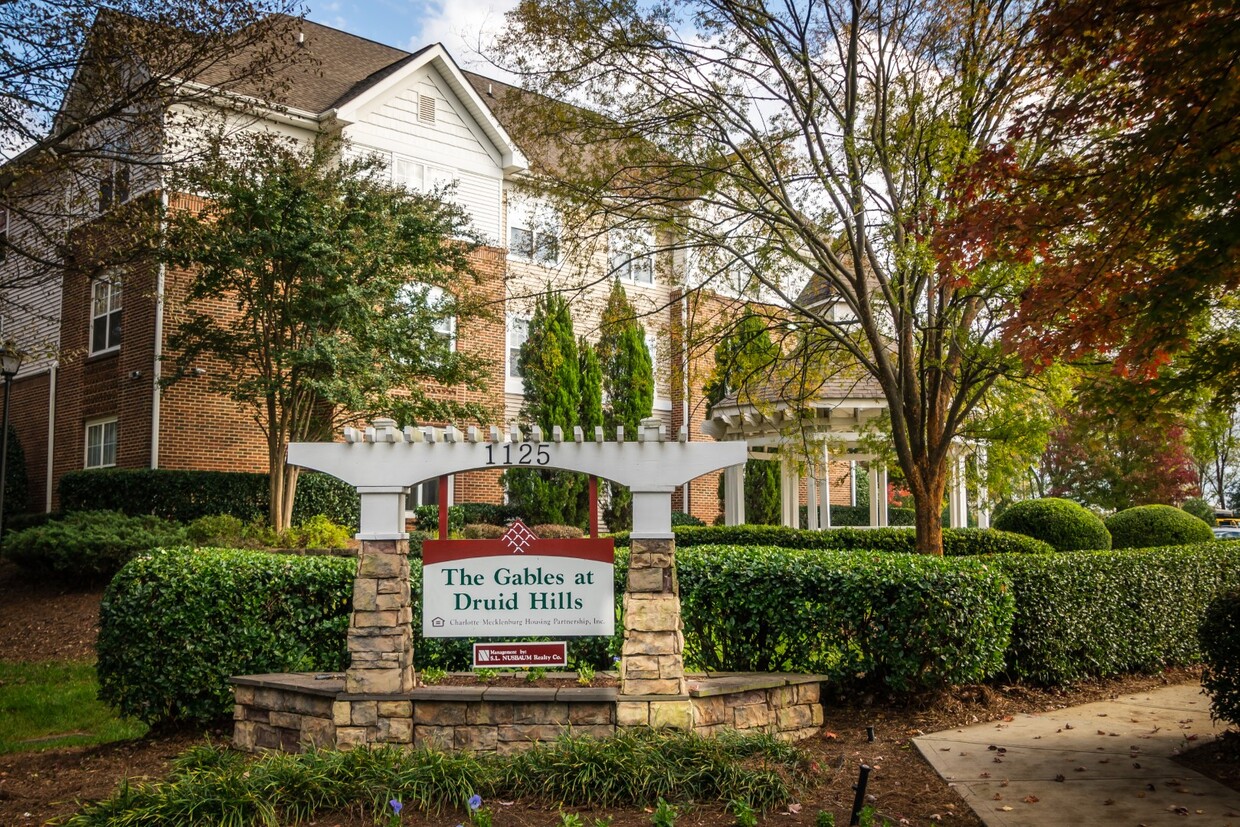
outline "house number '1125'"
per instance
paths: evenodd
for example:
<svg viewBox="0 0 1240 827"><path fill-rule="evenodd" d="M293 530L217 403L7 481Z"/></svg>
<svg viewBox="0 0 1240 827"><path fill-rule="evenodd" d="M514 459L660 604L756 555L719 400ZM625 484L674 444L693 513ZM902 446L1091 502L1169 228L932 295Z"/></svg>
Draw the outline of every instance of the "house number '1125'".
<svg viewBox="0 0 1240 827"><path fill-rule="evenodd" d="M487 460L485 465L547 465L551 459L551 454L549 448L546 444L525 443L496 445L492 444L486 445Z"/></svg>

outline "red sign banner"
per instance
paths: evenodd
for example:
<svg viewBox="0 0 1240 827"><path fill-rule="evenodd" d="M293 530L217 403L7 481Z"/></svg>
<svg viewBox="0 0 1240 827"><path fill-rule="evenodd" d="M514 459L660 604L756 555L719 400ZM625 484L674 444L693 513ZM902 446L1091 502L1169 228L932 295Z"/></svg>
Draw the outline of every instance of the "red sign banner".
<svg viewBox="0 0 1240 827"><path fill-rule="evenodd" d="M567 665L567 646L565 641L553 642L515 643L473 643L473 668L561 667Z"/></svg>

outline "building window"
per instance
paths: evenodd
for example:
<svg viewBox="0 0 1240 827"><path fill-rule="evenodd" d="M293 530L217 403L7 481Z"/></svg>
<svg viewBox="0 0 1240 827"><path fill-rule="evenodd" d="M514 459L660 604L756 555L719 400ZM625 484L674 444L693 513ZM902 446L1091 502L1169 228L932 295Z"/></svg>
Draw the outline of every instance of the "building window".
<svg viewBox="0 0 1240 827"><path fill-rule="evenodd" d="M106 142L102 148L103 159L99 185L99 193L98 204L100 212L105 211L113 206L126 203L130 197L130 166L128 161L129 147L127 142L119 139Z"/></svg>
<svg viewBox="0 0 1240 827"><path fill-rule="evenodd" d="M642 284L654 284L654 232L648 229L613 230L608 234L609 264L610 272L616 277L630 282Z"/></svg>
<svg viewBox="0 0 1240 827"><path fill-rule="evenodd" d="M121 343L122 282L119 275L111 275L95 280L92 284L91 323L89 352L93 355L117 349Z"/></svg>
<svg viewBox="0 0 1240 827"><path fill-rule="evenodd" d="M412 515L419 507L439 505L439 478L433 478L410 487L407 494L405 507L407 514ZM455 479L454 475L448 475L448 505L450 506L454 503L455 495L454 487Z"/></svg>
<svg viewBox="0 0 1240 827"><path fill-rule="evenodd" d="M392 179L394 184L399 185L410 191L421 191L423 187L424 175L424 165L411 159L399 156L394 156L392 166Z"/></svg>
<svg viewBox="0 0 1240 827"><path fill-rule="evenodd" d="M509 256L553 266L560 261L560 223L555 211L544 202L515 196L510 198L507 218L509 230Z"/></svg>
<svg viewBox="0 0 1240 827"><path fill-rule="evenodd" d="M526 317L509 314L507 318L507 345L506 390L510 393L524 393L521 371L519 367L520 350L528 339L530 319Z"/></svg>
<svg viewBox="0 0 1240 827"><path fill-rule="evenodd" d="M102 468L115 466L118 434L118 422L116 417L96 420L87 423L85 441L86 446L85 457L85 468Z"/></svg>

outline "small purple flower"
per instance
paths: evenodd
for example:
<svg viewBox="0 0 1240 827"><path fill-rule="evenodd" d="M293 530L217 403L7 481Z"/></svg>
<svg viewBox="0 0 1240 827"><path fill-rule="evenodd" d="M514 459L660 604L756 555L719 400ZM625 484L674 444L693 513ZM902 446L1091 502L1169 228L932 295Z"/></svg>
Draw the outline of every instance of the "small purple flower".
<svg viewBox="0 0 1240 827"><path fill-rule="evenodd" d="M400 814L403 808L402 802L396 799L393 799L389 801L390 808L391 807L396 815Z"/></svg>
<svg viewBox="0 0 1240 827"><path fill-rule="evenodd" d="M482 799L480 795L476 794L471 796L467 803L471 811L476 811L482 806Z"/></svg>

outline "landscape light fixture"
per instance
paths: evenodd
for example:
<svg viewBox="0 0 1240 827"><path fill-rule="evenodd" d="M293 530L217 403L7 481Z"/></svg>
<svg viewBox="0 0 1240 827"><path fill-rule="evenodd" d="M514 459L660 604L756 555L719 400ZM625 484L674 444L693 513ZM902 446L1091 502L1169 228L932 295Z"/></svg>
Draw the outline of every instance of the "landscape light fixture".
<svg viewBox="0 0 1240 827"><path fill-rule="evenodd" d="M14 341L10 339L0 345L0 373L3 377L5 393L2 421L0 425L0 545L3 545L4 527L5 499L7 475L8 430L9 424L12 380L20 369L25 353L19 349Z"/></svg>

